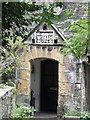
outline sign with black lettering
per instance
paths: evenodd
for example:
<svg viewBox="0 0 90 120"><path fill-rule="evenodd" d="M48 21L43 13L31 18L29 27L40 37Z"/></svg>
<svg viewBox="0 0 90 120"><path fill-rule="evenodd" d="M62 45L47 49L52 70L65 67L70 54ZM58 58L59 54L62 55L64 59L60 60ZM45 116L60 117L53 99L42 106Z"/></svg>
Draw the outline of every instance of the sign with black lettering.
<svg viewBox="0 0 90 120"><path fill-rule="evenodd" d="M47 31L42 30L44 31L40 31L36 32L35 37L35 43L38 44L53 44L54 42L54 35L53 31L45 30Z"/></svg>

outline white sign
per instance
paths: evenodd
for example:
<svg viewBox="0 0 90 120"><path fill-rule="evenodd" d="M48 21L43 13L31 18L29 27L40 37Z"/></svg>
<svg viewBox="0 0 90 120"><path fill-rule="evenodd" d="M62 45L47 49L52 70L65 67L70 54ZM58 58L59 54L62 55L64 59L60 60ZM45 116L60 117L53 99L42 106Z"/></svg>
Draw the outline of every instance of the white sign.
<svg viewBox="0 0 90 120"><path fill-rule="evenodd" d="M47 31L49 30L43 31L45 30L36 32L35 39L35 43L37 44L41 43L42 44L48 44L46 43L50 44L53 44L54 42L54 35L53 31Z"/></svg>

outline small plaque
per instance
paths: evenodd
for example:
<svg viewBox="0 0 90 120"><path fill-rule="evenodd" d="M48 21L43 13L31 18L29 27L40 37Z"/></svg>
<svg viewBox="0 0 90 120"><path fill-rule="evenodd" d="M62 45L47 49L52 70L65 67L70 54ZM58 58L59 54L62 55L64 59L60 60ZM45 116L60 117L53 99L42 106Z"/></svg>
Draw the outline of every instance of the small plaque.
<svg viewBox="0 0 90 120"><path fill-rule="evenodd" d="M36 32L35 37L35 43L38 44L53 44L54 42L54 32L52 31L46 31L48 30L44 31L45 30Z"/></svg>

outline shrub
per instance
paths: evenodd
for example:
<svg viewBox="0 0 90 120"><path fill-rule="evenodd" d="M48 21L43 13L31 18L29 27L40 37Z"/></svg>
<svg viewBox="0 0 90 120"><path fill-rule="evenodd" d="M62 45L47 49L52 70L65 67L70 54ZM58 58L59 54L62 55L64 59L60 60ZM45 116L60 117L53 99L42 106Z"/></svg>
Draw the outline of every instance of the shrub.
<svg viewBox="0 0 90 120"><path fill-rule="evenodd" d="M32 118L34 115L35 110L34 107L28 107L20 105L21 106L15 106L12 111L11 114L11 118Z"/></svg>
<svg viewBox="0 0 90 120"><path fill-rule="evenodd" d="M90 120L90 113L87 113L83 114L80 118L80 120Z"/></svg>
<svg viewBox="0 0 90 120"><path fill-rule="evenodd" d="M69 111L65 113L65 116L79 116L80 118L80 120L90 120L90 113L88 112L82 113L78 111Z"/></svg>

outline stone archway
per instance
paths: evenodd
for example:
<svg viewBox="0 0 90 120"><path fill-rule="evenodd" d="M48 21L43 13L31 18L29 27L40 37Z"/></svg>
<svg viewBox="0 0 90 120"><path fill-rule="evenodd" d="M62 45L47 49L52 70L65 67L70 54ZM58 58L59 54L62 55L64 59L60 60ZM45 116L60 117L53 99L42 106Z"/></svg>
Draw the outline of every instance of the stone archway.
<svg viewBox="0 0 90 120"><path fill-rule="evenodd" d="M44 60L48 59L53 61L53 60L58 62L58 72L57 70L58 78L58 101L57 99L58 103L58 107L60 103L60 91L62 88L60 86L60 79L63 79L63 76L65 80L65 78L61 69L61 66L63 69L63 56L60 51L60 48L62 47L50 46L45 47L41 46L37 47L38 46L33 46L31 47L30 48L30 56L31 60L30 58L31 63L31 67L29 68L33 69L33 66L32 65L35 59L40 59ZM40 110L39 108L38 110ZM31 77L31 74L30 75Z"/></svg>
<svg viewBox="0 0 90 120"><path fill-rule="evenodd" d="M38 46L30 45L28 51L23 51L20 55L21 64L22 64L21 68L18 68L16 75L17 76L17 80L19 80L18 89L18 93L17 97L19 102L27 105L31 105L30 104L31 97L30 99L31 93L31 75L34 70L33 64L34 60L39 59L45 60L46 59L58 61L58 100L57 113L59 117L61 115L60 110L62 100L66 108L69 108L72 112L72 110L76 110L76 108L82 111L84 110L84 102L82 100L83 96L85 95L84 81L83 82L84 79L82 75L83 71L82 66L81 68L82 64L80 62L79 64L79 68L77 68L77 66L75 62L72 62L72 57L64 56L61 52L61 48L63 47L57 46ZM78 92L79 94L78 100L77 98ZM77 75L77 70L79 70L78 73ZM78 102L80 101L82 101L82 102ZM79 80L80 82L77 81ZM82 104L82 108L81 106Z"/></svg>
<svg viewBox="0 0 90 120"><path fill-rule="evenodd" d="M34 71L34 69L33 62L38 59L38 60L43 59L43 60L48 59L53 61L53 60L58 62L58 107L60 107L60 101L62 97L61 98L61 94L62 96L66 96L67 97L69 89L70 89L70 84L69 86L68 81L65 70L66 72L67 67L65 63L67 63L68 66L69 61L68 57L63 56L63 55L60 50L61 50L61 47L59 46L30 46L28 50L29 51L23 52L25 53L20 56L20 57L22 65L22 68L20 68L19 73L20 84L18 86L18 92L19 96L21 95L21 98L23 100L20 100L21 102L26 103L30 105L31 95L31 83L32 75L31 75ZM17 97L19 98L20 98L20 97ZM37 64L38 66L38 63Z"/></svg>

